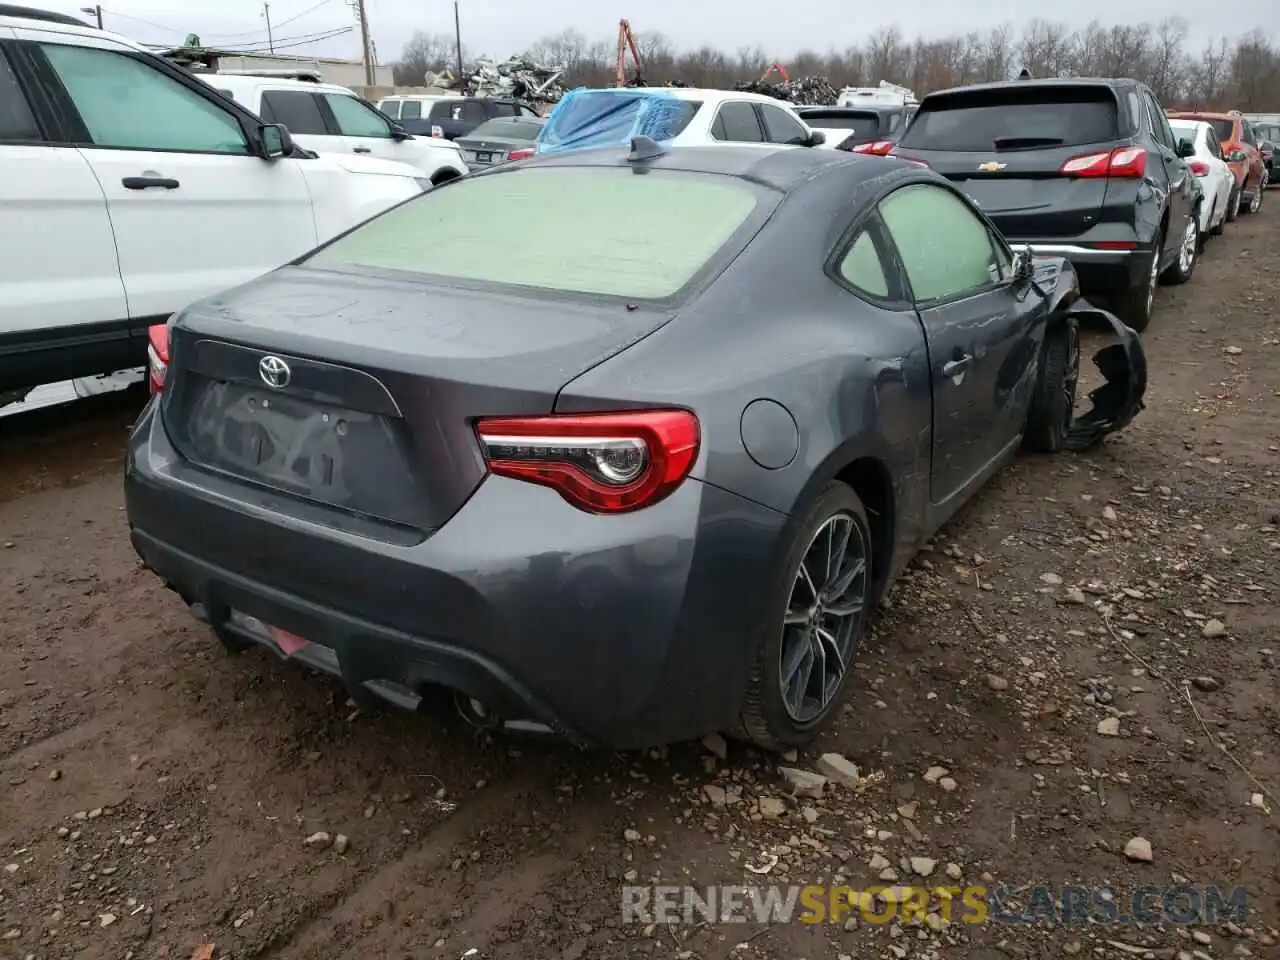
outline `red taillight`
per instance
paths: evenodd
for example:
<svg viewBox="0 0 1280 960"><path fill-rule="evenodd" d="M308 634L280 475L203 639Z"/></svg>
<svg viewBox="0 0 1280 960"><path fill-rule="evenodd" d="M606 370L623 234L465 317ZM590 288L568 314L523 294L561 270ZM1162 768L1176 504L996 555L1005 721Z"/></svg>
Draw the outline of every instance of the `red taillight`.
<svg viewBox="0 0 1280 960"><path fill-rule="evenodd" d="M851 148L851 152L880 156L886 156L894 145L893 141L880 140L859 144Z"/></svg>
<svg viewBox="0 0 1280 960"><path fill-rule="evenodd" d="M164 387L169 357L168 324L157 324L148 328L148 377L150 393L154 395L161 393Z"/></svg>
<svg viewBox="0 0 1280 960"><path fill-rule="evenodd" d="M684 480L696 460L701 441L697 417L685 410L649 410L645 411L480 419L477 430L491 473L548 486L577 508L598 513L621 513L652 505L670 494Z"/></svg>
<svg viewBox="0 0 1280 960"><path fill-rule="evenodd" d="M1062 164L1059 172L1066 176L1081 178L1140 178L1144 177L1147 152L1143 147L1122 147L1114 150L1080 155L1069 159Z"/></svg>
<svg viewBox="0 0 1280 960"><path fill-rule="evenodd" d="M528 158L533 156L535 152L534 148L519 148L509 152L507 156L508 161L516 161Z"/></svg>
<svg viewBox="0 0 1280 960"><path fill-rule="evenodd" d="M1189 163L1188 167L1192 174L1198 177L1204 177L1209 175L1210 170L1208 165L1205 161L1194 160Z"/></svg>

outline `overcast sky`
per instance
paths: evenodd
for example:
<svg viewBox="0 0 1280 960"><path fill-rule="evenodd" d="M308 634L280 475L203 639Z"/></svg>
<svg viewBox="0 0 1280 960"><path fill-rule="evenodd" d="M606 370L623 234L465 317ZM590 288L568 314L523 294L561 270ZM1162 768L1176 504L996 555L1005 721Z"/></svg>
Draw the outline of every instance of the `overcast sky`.
<svg viewBox="0 0 1280 960"><path fill-rule="evenodd" d="M1234 34L1257 26L1275 35L1280 16L1263 17L1264 8L1280 14L1278 0L1217 0L1213 3L1152 0L1076 0L1059 8L1016 0L990 0L982 4L945 4L938 0L894 0L895 18L874 16L877 4L855 4L833 0L631 0L617 6L597 0L460 0L462 37L469 52L504 57L543 37L572 27L592 39L616 37L618 16L628 16L635 31L662 31L681 49L708 43L730 52L744 46L763 45L770 54L783 57L805 47L821 51L861 43L875 28L895 22L907 36L934 36L1024 22L1036 14L1080 26L1095 18L1103 23L1155 21L1170 15L1182 16L1190 26L1193 47L1223 32ZM104 5L104 26L144 43L180 43L187 33L196 32L205 45L266 45L266 32L261 3L249 0L118 0ZM356 21L350 0L271 0L271 18L279 52L357 58L360 40L355 32L317 42L297 43L320 32L350 26ZM380 62L393 61L413 31L449 33L453 30L453 0L365 0ZM76 13L75 1L56 5L65 12Z"/></svg>

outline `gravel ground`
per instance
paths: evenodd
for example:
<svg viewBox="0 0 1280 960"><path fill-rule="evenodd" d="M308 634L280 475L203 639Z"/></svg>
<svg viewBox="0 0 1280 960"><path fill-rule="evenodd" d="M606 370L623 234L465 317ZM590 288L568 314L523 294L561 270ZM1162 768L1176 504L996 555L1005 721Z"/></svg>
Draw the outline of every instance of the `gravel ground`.
<svg viewBox="0 0 1280 960"><path fill-rule="evenodd" d="M257 653L230 658L136 562L123 525L119 458L138 395L105 397L0 421L0 957L35 958L722 958L1280 957L1280 852L1274 811L1280 804L1280 632L1276 605L1280 563L1280 202L1213 239L1191 285L1161 291L1147 342L1152 371L1147 410L1129 430L1087 455L1021 459L966 508L894 589L859 660L854 696L837 725L791 765L813 771L830 751L859 766L857 781L829 780L819 797L794 796L772 759L736 744L687 744L644 755L587 754L553 742L489 738L435 705L422 715L356 715L337 685ZM1120 903L1142 884L1246 887L1249 915L1234 924L1126 926L972 923L912 922L622 924L623 884L906 884L1111 884Z"/></svg>

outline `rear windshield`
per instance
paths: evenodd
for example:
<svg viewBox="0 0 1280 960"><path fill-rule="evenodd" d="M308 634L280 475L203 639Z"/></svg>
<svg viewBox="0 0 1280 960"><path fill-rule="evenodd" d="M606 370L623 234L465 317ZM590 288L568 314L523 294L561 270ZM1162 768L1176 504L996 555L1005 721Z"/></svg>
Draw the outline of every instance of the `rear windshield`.
<svg viewBox="0 0 1280 960"><path fill-rule="evenodd" d="M727 177L659 171L639 175L628 168L533 168L464 179L392 209L315 253L306 263L316 267L364 267L632 299L663 299L678 293L743 227L761 202L761 195L746 182Z"/></svg>
<svg viewBox="0 0 1280 960"><path fill-rule="evenodd" d="M1255 128L1258 138L1273 143L1280 141L1280 124L1258 123Z"/></svg>
<svg viewBox="0 0 1280 960"><path fill-rule="evenodd" d="M1226 142L1231 141L1234 137L1234 121L1227 119L1208 119L1206 122L1210 123L1213 128L1215 135L1220 142Z"/></svg>
<svg viewBox="0 0 1280 960"><path fill-rule="evenodd" d="M1033 88L1013 86L995 90L974 91L927 99L918 110L901 143L923 149L970 152L1046 148L1092 144L1116 139L1119 134L1116 100L1108 87Z"/></svg>
<svg viewBox="0 0 1280 960"><path fill-rule="evenodd" d="M535 122L506 119L494 119L481 124L468 137L473 139L477 138L494 137L536 140L541 128L541 124Z"/></svg>
<svg viewBox="0 0 1280 960"><path fill-rule="evenodd" d="M803 111L802 118L812 127L847 130L857 136L873 138L878 134L880 127L880 114L873 111L856 112L837 110Z"/></svg>
<svg viewBox="0 0 1280 960"><path fill-rule="evenodd" d="M646 135L660 142L672 140L688 126L702 104L659 92L576 90L565 96L548 117L539 137L538 153L626 144L636 135Z"/></svg>

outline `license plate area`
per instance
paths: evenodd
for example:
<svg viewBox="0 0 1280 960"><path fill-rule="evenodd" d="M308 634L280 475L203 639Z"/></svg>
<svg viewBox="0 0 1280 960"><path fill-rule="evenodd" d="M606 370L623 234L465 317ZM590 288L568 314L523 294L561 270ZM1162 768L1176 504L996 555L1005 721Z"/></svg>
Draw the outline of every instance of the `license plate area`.
<svg viewBox="0 0 1280 960"><path fill-rule="evenodd" d="M190 373L178 415L174 441L180 452L195 464L316 502L372 517L419 526L425 522L424 498L410 455L411 446L403 421L246 384L212 379Z"/></svg>
<svg viewBox="0 0 1280 960"><path fill-rule="evenodd" d="M473 154L474 160L479 163L491 163L493 158L492 152L484 151L474 151Z"/></svg>

